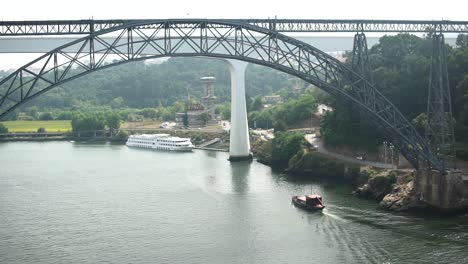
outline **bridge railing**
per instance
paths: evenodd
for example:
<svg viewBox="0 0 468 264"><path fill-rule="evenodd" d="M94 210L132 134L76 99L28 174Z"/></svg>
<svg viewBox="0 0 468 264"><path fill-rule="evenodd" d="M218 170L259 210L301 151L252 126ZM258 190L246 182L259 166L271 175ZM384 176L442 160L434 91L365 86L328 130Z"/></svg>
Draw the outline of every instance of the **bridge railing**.
<svg viewBox="0 0 468 264"><path fill-rule="evenodd" d="M430 20L338 20L334 19L326 20L302 19L216 19L216 21L230 23L234 22L248 24L280 32L355 32L359 31L366 32L422 32L436 31L450 33L468 33L468 21ZM115 20L60 20L38 21L4 21L0 22L0 36L54 35L86 35L95 32L116 27L127 24L134 24L137 22L144 24L156 23L162 20L156 19L137 20L133 19L117 19ZM205 19L175 19L172 21L181 22L186 21L188 25L195 21L202 21Z"/></svg>

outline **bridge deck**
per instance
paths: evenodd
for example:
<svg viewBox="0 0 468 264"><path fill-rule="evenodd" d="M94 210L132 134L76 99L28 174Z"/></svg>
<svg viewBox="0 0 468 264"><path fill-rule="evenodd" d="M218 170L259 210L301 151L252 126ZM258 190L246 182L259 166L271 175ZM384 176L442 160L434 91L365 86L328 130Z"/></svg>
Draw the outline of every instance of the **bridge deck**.
<svg viewBox="0 0 468 264"><path fill-rule="evenodd" d="M360 31L367 32L422 32L437 31L451 33L468 33L468 21L428 20L342 20L332 19L328 20L300 19L171 19L167 20L159 19L147 19L143 20L133 19L116 19L114 20L59 20L37 21L6 21L0 22L0 36L50 35L85 35L94 32L108 29L126 24L143 23L151 23L165 21L184 22L191 23L195 21L206 22L214 21L228 23L244 23L281 32L356 32Z"/></svg>

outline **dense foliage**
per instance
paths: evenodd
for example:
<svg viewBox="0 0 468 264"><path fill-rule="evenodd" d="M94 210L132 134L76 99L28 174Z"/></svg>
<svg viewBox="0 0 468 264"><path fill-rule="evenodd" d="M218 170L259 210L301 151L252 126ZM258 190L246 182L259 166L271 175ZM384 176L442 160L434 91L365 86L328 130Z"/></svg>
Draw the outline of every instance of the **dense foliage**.
<svg viewBox="0 0 468 264"><path fill-rule="evenodd" d="M284 128L292 125L309 118L316 110L316 101L314 96L310 93L306 93L301 95L297 95L297 99L292 99L284 103L267 108L256 108L257 102L256 104L257 98L252 101L248 117L249 123L251 127L267 128L278 127Z"/></svg>
<svg viewBox="0 0 468 264"><path fill-rule="evenodd" d="M216 76L215 93L220 103L230 101L230 76L228 65L222 61L202 58L172 58L164 61L133 62L95 72L59 86L40 96L24 107L35 105L42 111L47 110L80 107L85 104L107 106L117 109L125 107L136 108L153 108L169 106L178 101L185 101L189 95L193 98L201 98L203 93L203 84L199 79L204 76ZM286 74L266 67L250 64L247 69L246 76L246 91L249 96L268 95L287 87L291 87L293 81L298 83L298 79L292 79Z"/></svg>
<svg viewBox="0 0 468 264"><path fill-rule="evenodd" d="M121 120L120 116L114 112L109 112L87 111L81 111L73 114L71 122L72 128L74 132L86 132L93 133L96 131L100 131L106 128L111 131L118 130L120 126Z"/></svg>
<svg viewBox="0 0 468 264"><path fill-rule="evenodd" d="M307 142L302 134L295 132L296 133L280 132L276 132L275 137L272 141L271 152L272 164L281 165L287 165L290 159L298 152L302 152L304 147L307 145Z"/></svg>
<svg viewBox="0 0 468 264"><path fill-rule="evenodd" d="M385 36L381 38L378 44L372 47L369 51L371 73L375 84L380 90L416 127L423 134L426 120L425 114L427 105L427 96L429 80L429 74L431 59L431 39L404 34L393 36ZM326 115L322 123L322 134L327 144L336 145L377 145L383 140L376 126L367 121L367 117L345 101L336 100L329 100L335 111ZM457 40L457 47L448 47L448 66L450 83L452 90L454 116L456 127L456 139L461 140L466 140L464 135L468 130L464 127L468 126L468 36L460 35Z"/></svg>
<svg viewBox="0 0 468 264"><path fill-rule="evenodd" d="M0 123L0 133L8 133L8 129L4 124Z"/></svg>

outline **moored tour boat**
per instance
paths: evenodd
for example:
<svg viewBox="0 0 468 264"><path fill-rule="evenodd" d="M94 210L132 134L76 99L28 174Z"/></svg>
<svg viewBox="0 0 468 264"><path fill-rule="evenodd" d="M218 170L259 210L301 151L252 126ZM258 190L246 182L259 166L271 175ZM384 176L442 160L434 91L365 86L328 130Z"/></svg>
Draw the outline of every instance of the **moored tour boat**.
<svg viewBox="0 0 468 264"><path fill-rule="evenodd" d="M130 135L126 143L127 146L132 147L145 148L161 150L176 151L191 151L193 147L190 138L183 138L171 136L168 134L143 134L139 135Z"/></svg>
<svg viewBox="0 0 468 264"><path fill-rule="evenodd" d="M300 196L293 196L292 199L292 203L296 206L303 209L310 211L316 211L324 209L325 207L321 196L317 194L308 194L310 195Z"/></svg>

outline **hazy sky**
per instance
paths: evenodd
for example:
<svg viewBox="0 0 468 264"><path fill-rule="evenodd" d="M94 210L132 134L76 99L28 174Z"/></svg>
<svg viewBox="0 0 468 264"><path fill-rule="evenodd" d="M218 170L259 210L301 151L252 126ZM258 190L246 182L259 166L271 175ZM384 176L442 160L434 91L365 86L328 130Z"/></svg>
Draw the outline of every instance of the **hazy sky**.
<svg viewBox="0 0 468 264"><path fill-rule="evenodd" d="M384 1L376 0L281 0L234 0L230 1L214 0L135 0L129 1L115 0L1 0L0 20L34 20L57 19L86 19L92 17L96 19L123 18L260 18L276 17L280 18L341 19L351 18L374 19L413 19L436 20L444 19L455 20L468 20L468 0L444 0L440 1L428 0L388 0Z"/></svg>

